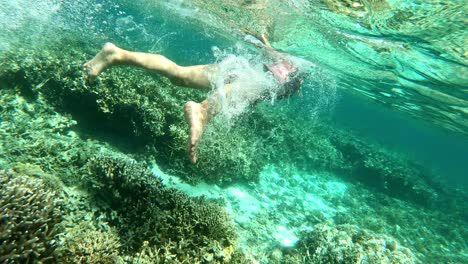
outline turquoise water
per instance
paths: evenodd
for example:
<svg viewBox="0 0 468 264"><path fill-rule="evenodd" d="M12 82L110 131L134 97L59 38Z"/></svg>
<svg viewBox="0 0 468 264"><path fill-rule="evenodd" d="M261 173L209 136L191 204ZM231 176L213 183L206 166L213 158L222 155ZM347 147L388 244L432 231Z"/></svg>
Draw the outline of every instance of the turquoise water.
<svg viewBox="0 0 468 264"><path fill-rule="evenodd" d="M465 168L468 147L466 138L462 135L451 133L441 127L436 127L421 120L417 120L402 113L393 111L387 108L383 108L367 100L363 100L352 95L348 95L347 99L343 97L337 105L333 114L335 119L336 125L355 130L363 136L371 138L393 149L404 153L413 159L418 160L428 167L437 171L442 175L446 175L448 182L457 188L466 189L468 185Z"/></svg>
<svg viewBox="0 0 468 264"><path fill-rule="evenodd" d="M195 261L204 263L468 263L467 241L468 141L468 98L466 48L466 6L463 1L339 1L271 0L237 1L230 0L119 1L17 1L1 0L0 19L0 89L1 93L0 118L0 168L43 180L64 199L65 228L45 242L52 249L33 255L25 250L19 258L9 247L0 248L0 260L15 263L40 260L51 254L50 263L96 263L179 263ZM186 151L187 127L183 117L183 104L188 100L202 101L208 93L173 86L163 77L124 67L109 68L92 86L84 81L81 65L90 59L109 41L129 50L162 54L183 66L216 63L230 67L230 74L241 77L246 88L257 79L255 71L263 62L258 49L244 40L244 29L268 34L272 47L302 60L311 72L299 95L285 100L238 107L227 104L205 131L199 146L199 163L191 165ZM116 175L128 171L108 168L109 178L99 178L96 167L109 165L94 165L101 156L123 159L146 168L165 185L196 201L200 195L229 214L237 238L224 240L224 229L215 224L207 228L179 229L177 218L188 210L188 219L218 223L211 219L210 208L192 214L178 198L173 198L178 205L170 208L156 196L146 196L146 188L157 188L128 172L128 179L136 184L115 184ZM79 231L87 228L109 244L94 241ZM12 232L1 229L0 244L10 239ZM16 202L0 192L5 207ZM78 234L84 242L80 244L70 238ZM95 260L86 251L94 246ZM247 61L251 66L241 67L235 64ZM102 186L115 186L115 194ZM172 212L164 222L161 215ZM165 230L177 235L175 241ZM145 212L141 207L156 208Z"/></svg>

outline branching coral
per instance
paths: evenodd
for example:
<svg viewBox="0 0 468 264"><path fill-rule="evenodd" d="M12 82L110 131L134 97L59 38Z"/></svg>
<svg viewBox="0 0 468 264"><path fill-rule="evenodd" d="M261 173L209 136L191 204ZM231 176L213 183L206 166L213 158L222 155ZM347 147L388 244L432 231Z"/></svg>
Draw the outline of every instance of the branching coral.
<svg viewBox="0 0 468 264"><path fill-rule="evenodd" d="M127 247L128 252L141 252L140 257L145 256L158 255L158 258L173 261L181 261L196 262L208 258L216 262L221 262L229 260L236 243L236 239L232 221L227 213L218 206L201 199L190 198L186 195L178 191L164 187L160 180L142 166L133 161L123 158L98 157L90 161L89 168L89 180L98 198L106 203L120 215L118 227L121 238L125 238L123 245Z"/></svg>
<svg viewBox="0 0 468 264"><path fill-rule="evenodd" d="M56 240L56 235L58 231L57 225L61 220L61 214L59 208L60 201L54 193L46 190L43 181L39 179L21 175L17 175L10 171L0 171L0 207L0 262L5 263L30 263L39 261L43 263L54 263L54 258L53 254L57 245Z"/></svg>
<svg viewBox="0 0 468 264"><path fill-rule="evenodd" d="M113 228L107 231L99 230L92 224L86 221L82 221L81 223L75 224L71 227L66 229L66 233L62 234L63 243L57 251L58 258L59 262L68 263L111 264L122 263L122 259L119 255L119 251L121 246L118 236Z"/></svg>

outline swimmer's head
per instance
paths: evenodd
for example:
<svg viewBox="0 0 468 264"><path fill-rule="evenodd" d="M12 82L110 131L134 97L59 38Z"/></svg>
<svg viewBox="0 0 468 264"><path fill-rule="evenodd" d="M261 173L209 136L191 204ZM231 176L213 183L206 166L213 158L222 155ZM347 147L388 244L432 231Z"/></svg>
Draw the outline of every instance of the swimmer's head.
<svg viewBox="0 0 468 264"><path fill-rule="evenodd" d="M299 69L294 77L295 78L299 80L302 80L303 81L307 79L311 76L311 71L308 69L303 70Z"/></svg>

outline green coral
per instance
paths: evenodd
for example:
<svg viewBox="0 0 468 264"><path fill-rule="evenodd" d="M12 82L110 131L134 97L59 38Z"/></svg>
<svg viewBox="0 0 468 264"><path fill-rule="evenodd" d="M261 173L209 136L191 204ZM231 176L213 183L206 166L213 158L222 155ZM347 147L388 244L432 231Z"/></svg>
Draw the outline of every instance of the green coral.
<svg viewBox="0 0 468 264"><path fill-rule="evenodd" d="M55 258L54 253L57 243L56 236L59 230L58 224L61 220L60 200L55 193L46 189L42 180L24 175L18 175L11 171L0 171L0 208L0 262L5 263L30 263L34 262L49 263L54 263Z"/></svg>
<svg viewBox="0 0 468 264"><path fill-rule="evenodd" d="M82 65L89 58L85 57L86 52L93 53L98 51L88 51L84 48L76 50L74 46L63 47L65 52L56 50L53 47L39 51L35 50L18 50L4 55L1 76L2 81L16 87L25 95L27 94L31 97L42 95L48 102L59 110L72 114L75 120L87 127L93 127L106 131L110 131L121 136L130 137L144 143L153 143L166 133L168 124L166 121L183 121L182 108L183 100L175 100L179 97L189 98L187 94L194 94L192 90L175 89L164 79L150 77L137 70L116 68L100 77L95 85L87 85L83 78ZM190 98L197 99L196 95Z"/></svg>
<svg viewBox="0 0 468 264"><path fill-rule="evenodd" d="M96 264L100 263L105 264L123 263L123 259L120 255L120 250L121 246L120 239L114 228L105 231L97 229L96 226L88 221L83 221L65 229L67 231L62 234L63 243L57 250L58 261L62 263L85 263Z"/></svg>
<svg viewBox="0 0 468 264"><path fill-rule="evenodd" d="M106 203L119 214L119 222L117 226L121 238L125 238L124 244L129 252L141 252L141 256L157 255L157 258L169 261L187 261L191 263L208 259L217 262L224 262L229 260L236 243L236 237L230 216L220 207L200 198L190 198L186 195L176 190L164 187L160 179L153 175L145 168L134 161L123 158L98 157L89 162L89 178L90 184L98 199Z"/></svg>
<svg viewBox="0 0 468 264"><path fill-rule="evenodd" d="M6 169L13 166L16 171L42 178L46 180L47 184L58 185L55 178L48 175L60 175L60 180L68 185L80 182L79 173L91 155L104 146L95 140L79 136L75 131L77 123L68 115L62 115L56 112L40 98L33 100L27 100L23 97L16 94L14 89L3 88L0 103L3 109L0 113L1 124L0 129L0 136L3 140L0 155L0 168ZM52 187L58 190L60 186Z"/></svg>
<svg viewBox="0 0 468 264"><path fill-rule="evenodd" d="M223 117L216 118L209 126L205 132L199 146L198 152L199 158L197 166L199 171L195 175L206 181L223 184L227 184L237 182L257 182L259 174L268 161L267 153L264 151L265 143L262 138L258 136L250 126L249 118L245 116L240 118L233 126L227 127L222 124Z"/></svg>

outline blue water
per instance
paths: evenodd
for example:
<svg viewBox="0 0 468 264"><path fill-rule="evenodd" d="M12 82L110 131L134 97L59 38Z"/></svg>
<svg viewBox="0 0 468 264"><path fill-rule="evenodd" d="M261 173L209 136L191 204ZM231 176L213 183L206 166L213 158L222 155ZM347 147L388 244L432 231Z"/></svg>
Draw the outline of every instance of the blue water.
<svg viewBox="0 0 468 264"><path fill-rule="evenodd" d="M354 95L345 94L337 101L335 109L333 113L333 118L336 125L353 130L364 137L382 144L398 152L402 153L410 159L417 160L446 178L447 182L456 188L467 190L468 186L468 177L466 177L467 169L466 165L468 161L468 139L463 135L455 134L443 129L406 115L381 106L374 103L365 98L361 98Z"/></svg>

